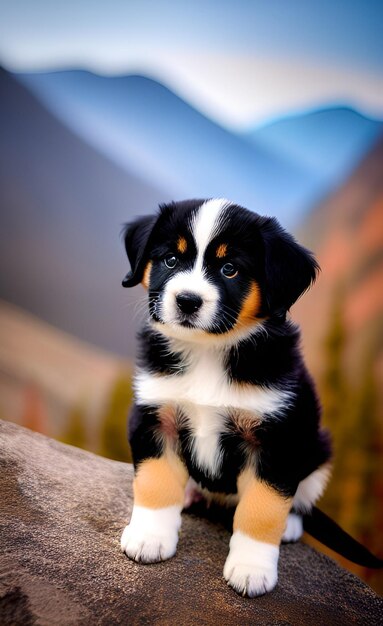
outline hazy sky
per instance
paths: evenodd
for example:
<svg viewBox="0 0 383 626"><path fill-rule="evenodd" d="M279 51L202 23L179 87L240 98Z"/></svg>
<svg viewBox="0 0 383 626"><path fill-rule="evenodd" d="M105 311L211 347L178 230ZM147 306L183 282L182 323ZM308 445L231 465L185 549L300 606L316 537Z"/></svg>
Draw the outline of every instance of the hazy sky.
<svg viewBox="0 0 383 626"><path fill-rule="evenodd" d="M0 63L12 70L32 70L81 67L102 73L144 73L162 81L203 111L229 126L245 127L279 115L313 106L342 103L350 104L371 115L383 118L383 46L382 41L383 1L329 0L314 1L304 0L219 0L215 1L123 0L0 0Z"/></svg>

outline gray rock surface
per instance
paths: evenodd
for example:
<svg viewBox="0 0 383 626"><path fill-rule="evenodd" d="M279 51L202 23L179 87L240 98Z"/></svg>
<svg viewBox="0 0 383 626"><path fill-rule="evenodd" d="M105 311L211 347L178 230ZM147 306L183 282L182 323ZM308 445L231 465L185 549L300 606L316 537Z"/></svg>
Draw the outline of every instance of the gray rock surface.
<svg viewBox="0 0 383 626"><path fill-rule="evenodd" d="M169 561L154 565L141 565L130 561L120 552L119 539L132 507L132 466L111 461L60 443L6 422L0 422L1 469L0 480L1 533L0 590L0 626L17 625L142 625L190 626L195 625L243 626L258 625L316 625L349 624L372 625L383 624L383 601L368 586L324 556L301 543L282 547L278 587L271 593L256 599L241 598L227 586L221 575L228 548L229 533L221 524L193 515L185 515L177 555Z"/></svg>

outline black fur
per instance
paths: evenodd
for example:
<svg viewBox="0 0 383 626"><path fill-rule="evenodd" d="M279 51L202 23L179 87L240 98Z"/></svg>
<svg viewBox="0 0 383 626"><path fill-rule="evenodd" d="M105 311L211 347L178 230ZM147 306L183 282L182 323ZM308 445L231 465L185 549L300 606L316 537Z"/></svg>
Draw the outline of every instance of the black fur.
<svg viewBox="0 0 383 626"><path fill-rule="evenodd" d="M278 384L282 386L292 384L305 368L299 350L300 335L298 327L294 324L278 317L274 322L270 320L264 323L264 334L259 334L256 338L252 338L242 341L239 345L232 348L228 353L226 366L228 374L233 381L257 385L268 386Z"/></svg>
<svg viewBox="0 0 383 626"><path fill-rule="evenodd" d="M157 433L159 429L159 422L156 406L141 406L133 405L129 418L128 426L129 432L129 439L133 454L133 459L135 467L146 458L159 458L163 452L162 440L157 437Z"/></svg>
<svg viewBox="0 0 383 626"><path fill-rule="evenodd" d="M124 287L133 287L140 283L142 279L144 269L147 258L147 252L149 245L150 235L157 220L155 216L150 215L142 217L131 223L125 225L123 232L125 247L128 258L131 265L131 271L125 277L122 283Z"/></svg>
<svg viewBox="0 0 383 626"><path fill-rule="evenodd" d="M315 281L319 267L311 252L299 245L291 235L282 229L275 218L261 218L260 230L265 250L264 265L265 288L266 298L269 313L274 314L288 311L292 305L311 285Z"/></svg>
<svg viewBox="0 0 383 626"><path fill-rule="evenodd" d="M335 522L324 513L314 506L310 514L304 515L304 529L322 543L351 561L365 567L379 569L383 568L383 560L374 555L365 547L353 538L347 533Z"/></svg>
<svg viewBox="0 0 383 626"><path fill-rule="evenodd" d="M159 333L154 331L150 327L146 326L138 333L139 350L138 359L139 366L152 373L157 373L169 375L175 375L180 374L185 370L185 366L182 361L181 355L175 352L170 349L169 343L165 337Z"/></svg>

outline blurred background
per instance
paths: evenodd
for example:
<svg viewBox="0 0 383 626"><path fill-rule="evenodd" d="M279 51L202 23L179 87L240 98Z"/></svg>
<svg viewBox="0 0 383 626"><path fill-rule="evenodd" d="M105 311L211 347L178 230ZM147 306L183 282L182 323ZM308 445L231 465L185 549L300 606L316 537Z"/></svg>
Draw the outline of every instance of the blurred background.
<svg viewBox="0 0 383 626"><path fill-rule="evenodd" d="M134 339L145 294L141 287L125 291L120 283L128 268L120 237L121 224L141 214L153 212L161 202L192 197L227 197L259 213L273 215L318 256L323 271L315 287L293 307L292 316L302 325L304 354L321 393L325 422L333 433L336 451L333 478L320 506L347 530L382 557L383 509L383 54L381 31L383 4L372 1L305 2L301 0L193 2L120 0L100 1L0 0L0 416L61 440L119 460L130 460L125 436L127 411L132 399L131 380L135 352ZM383 576L345 563L382 593Z"/></svg>

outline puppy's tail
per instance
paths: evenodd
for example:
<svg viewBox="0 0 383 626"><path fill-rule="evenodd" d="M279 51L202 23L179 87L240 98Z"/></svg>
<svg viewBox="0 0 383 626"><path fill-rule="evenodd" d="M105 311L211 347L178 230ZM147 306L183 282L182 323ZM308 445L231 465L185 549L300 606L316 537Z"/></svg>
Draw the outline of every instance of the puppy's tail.
<svg viewBox="0 0 383 626"><path fill-rule="evenodd" d="M323 544L352 562L365 567L372 568L383 568L383 560L374 555L365 547L345 531L334 521L324 513L314 506L311 513L303 515L303 525L306 532Z"/></svg>

